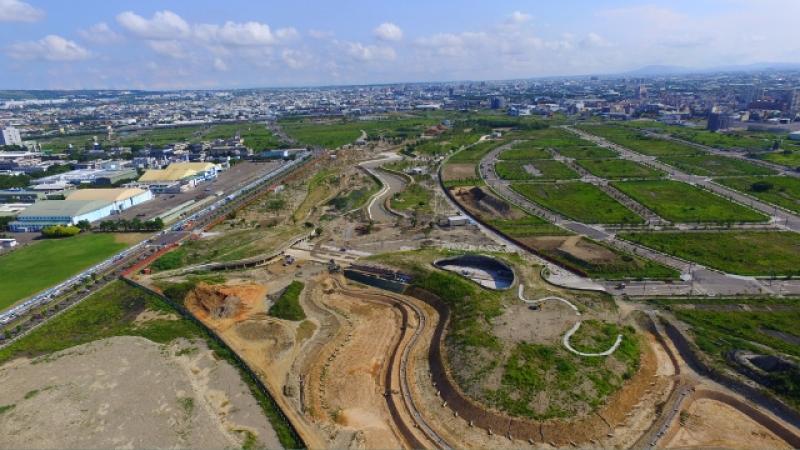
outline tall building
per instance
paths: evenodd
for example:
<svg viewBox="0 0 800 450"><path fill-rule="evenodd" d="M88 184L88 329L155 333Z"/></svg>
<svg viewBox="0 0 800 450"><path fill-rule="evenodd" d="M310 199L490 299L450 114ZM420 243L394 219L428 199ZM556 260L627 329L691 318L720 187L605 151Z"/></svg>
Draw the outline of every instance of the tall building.
<svg viewBox="0 0 800 450"><path fill-rule="evenodd" d="M790 90L789 94L788 103L788 107L789 113L793 116L797 115L800 111L800 88L797 88Z"/></svg>
<svg viewBox="0 0 800 450"><path fill-rule="evenodd" d="M21 136L18 129L11 127L5 127L0 132L0 145L17 145L22 146L22 141Z"/></svg>
<svg viewBox="0 0 800 450"><path fill-rule="evenodd" d="M491 98L490 105L491 109L504 109L506 106L506 100L504 97L496 96Z"/></svg>
<svg viewBox="0 0 800 450"><path fill-rule="evenodd" d="M731 121L730 115L721 111L716 107L711 110L708 116L707 129L711 131L725 130L730 127Z"/></svg>

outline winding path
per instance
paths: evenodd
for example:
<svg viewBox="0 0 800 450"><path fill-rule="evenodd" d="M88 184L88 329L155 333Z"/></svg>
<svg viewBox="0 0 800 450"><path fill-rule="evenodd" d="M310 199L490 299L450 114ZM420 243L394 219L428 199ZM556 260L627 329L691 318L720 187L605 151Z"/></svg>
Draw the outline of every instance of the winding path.
<svg viewBox="0 0 800 450"><path fill-rule="evenodd" d="M388 209L384 204L394 193L399 192L406 186L407 182L401 177L382 170L377 169L384 164L401 158L396 154L390 154L381 159L366 161L358 164L365 170L380 181L383 186L379 191L372 196L367 205L367 213L370 220L377 222L392 222L398 217L402 215L395 211Z"/></svg>

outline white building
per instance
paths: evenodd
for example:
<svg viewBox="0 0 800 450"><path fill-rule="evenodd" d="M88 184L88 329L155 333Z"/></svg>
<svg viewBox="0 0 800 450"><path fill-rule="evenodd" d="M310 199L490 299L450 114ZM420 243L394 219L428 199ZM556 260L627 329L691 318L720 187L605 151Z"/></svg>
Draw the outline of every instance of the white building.
<svg viewBox="0 0 800 450"><path fill-rule="evenodd" d="M0 132L0 145L17 145L22 146L22 141L21 136L18 129L11 127L5 127Z"/></svg>

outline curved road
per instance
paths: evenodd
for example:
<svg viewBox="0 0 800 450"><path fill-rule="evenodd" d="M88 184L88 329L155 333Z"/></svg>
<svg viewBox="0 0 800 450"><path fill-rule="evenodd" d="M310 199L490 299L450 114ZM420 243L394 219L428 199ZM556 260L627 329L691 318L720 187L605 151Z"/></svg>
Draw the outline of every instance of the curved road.
<svg viewBox="0 0 800 450"><path fill-rule="evenodd" d="M397 213L387 209L385 205L386 200L396 193L402 191L405 187L407 183L403 177L379 169L383 164L400 159L397 154L392 154L380 159L363 162L358 164L368 172L380 180L383 185L382 189L372 197L368 204L367 212L370 219L376 222L394 222L398 217Z"/></svg>

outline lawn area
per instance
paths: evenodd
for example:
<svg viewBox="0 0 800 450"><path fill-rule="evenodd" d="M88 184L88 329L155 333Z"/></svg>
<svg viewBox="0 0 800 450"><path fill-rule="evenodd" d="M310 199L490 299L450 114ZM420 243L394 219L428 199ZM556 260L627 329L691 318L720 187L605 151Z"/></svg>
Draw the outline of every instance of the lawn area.
<svg viewBox="0 0 800 450"><path fill-rule="evenodd" d="M573 182L557 184L512 184L512 189L529 199L549 209L575 220L586 223L628 224L637 223L642 223L643 219L609 196L597 187L583 182Z"/></svg>
<svg viewBox="0 0 800 450"><path fill-rule="evenodd" d="M764 222L769 219L766 215L722 198L709 192L682 182L670 180L657 180L653 181L631 181L613 182L612 185L667 220L678 223L695 222L733 223L740 222Z"/></svg>
<svg viewBox="0 0 800 450"><path fill-rule="evenodd" d="M304 288L304 283L294 280L286 288L275 302L269 309L268 314L271 316L286 320L297 321L303 320L306 316L302 307L299 302L299 297Z"/></svg>
<svg viewBox="0 0 800 450"><path fill-rule="evenodd" d="M96 234L90 233L68 238L52 240L42 240L18 249L0 257L0 309L4 309L29 296L63 281L89 267L100 262L127 247L124 243L119 242L113 234Z"/></svg>
<svg viewBox="0 0 800 450"><path fill-rule="evenodd" d="M607 179L638 178L659 178L665 174L659 170L653 169L633 161L618 159L587 159L583 160L576 160L576 163L584 168L592 174L599 177Z"/></svg>
<svg viewBox="0 0 800 450"><path fill-rule="evenodd" d="M646 137L636 130L616 125L579 125L578 128L589 133L602 137L612 142L636 152L648 155L655 156L696 155L706 153L690 145L657 138Z"/></svg>
<svg viewBox="0 0 800 450"><path fill-rule="evenodd" d="M782 150L768 153L758 156L765 160L795 169L800 168L800 150Z"/></svg>
<svg viewBox="0 0 800 450"><path fill-rule="evenodd" d="M507 180L554 180L577 179L581 176L568 166L559 161L551 160L520 160L518 161L498 161L495 167L497 173L500 178Z"/></svg>
<svg viewBox="0 0 800 450"><path fill-rule="evenodd" d="M671 157L658 158L658 160L690 174L706 176L729 176L752 175L775 175L775 171L744 160L715 155L699 155L695 156Z"/></svg>
<svg viewBox="0 0 800 450"><path fill-rule="evenodd" d="M455 129L446 132L434 139L421 139L416 142L406 146L406 151L416 154L430 155L433 156L446 154L459 149L464 146L470 145L476 143L481 137L481 133L467 132L461 129Z"/></svg>
<svg viewBox="0 0 800 450"><path fill-rule="evenodd" d="M499 160L522 160L545 159L552 159L552 154L544 148L536 141L518 141L509 149L502 151L499 155Z"/></svg>
<svg viewBox="0 0 800 450"><path fill-rule="evenodd" d="M787 176L770 176L765 177L723 178L715 179L715 182L754 196L764 201L783 207L796 213L800 213L800 178Z"/></svg>
<svg viewBox="0 0 800 450"><path fill-rule="evenodd" d="M589 159L605 159L618 157L618 154L613 150L591 144L591 145L572 146L559 148L557 149L558 153L565 157L578 160Z"/></svg>
<svg viewBox="0 0 800 450"><path fill-rule="evenodd" d="M732 351L739 350L750 351L757 354L790 355L796 358L800 357L800 309L796 304L782 306L779 311L770 311L756 306L752 311L716 309L693 309L682 307L672 307L675 316L690 326L690 331L697 346L711 357L716 365L724 367L734 365L727 357ZM787 367L780 371L769 372L765 375L771 385L768 389L774 392L796 408L800 407L800 370L796 367ZM730 303L741 303L740 299L731 299Z"/></svg>
<svg viewBox="0 0 800 450"><path fill-rule="evenodd" d="M394 194L390 201L392 209L403 211L409 211L414 210L427 212L431 211L431 206L432 192L422 186L418 183L414 183L407 186L400 192Z"/></svg>
<svg viewBox="0 0 800 450"><path fill-rule="evenodd" d="M240 367L233 354L213 340L203 328L189 320L154 319L141 322L134 321L138 314L146 310L167 314L177 314L172 306L150 293L119 280L110 283L77 305L0 351L0 364L19 357L33 357L45 355L86 343L115 336L140 336L155 342L165 344L178 338L203 339L218 359L223 359L236 368ZM275 402L262 393L250 378L240 371L242 381L246 384L275 430L282 445L286 448L300 448L300 442L287 422L283 419Z"/></svg>
<svg viewBox="0 0 800 450"><path fill-rule="evenodd" d="M800 275L800 234L791 232L747 231L723 231L719 232L663 232L641 233L621 233L619 237L645 246L717 269L734 274L759 276L784 275Z"/></svg>
<svg viewBox="0 0 800 450"><path fill-rule="evenodd" d="M452 155L448 160L448 162L453 163L475 162L479 161L488 153L495 148L503 144L505 142L501 140L488 140L479 142Z"/></svg>

